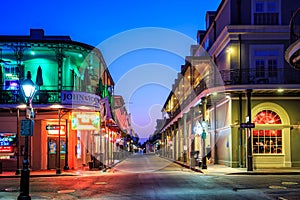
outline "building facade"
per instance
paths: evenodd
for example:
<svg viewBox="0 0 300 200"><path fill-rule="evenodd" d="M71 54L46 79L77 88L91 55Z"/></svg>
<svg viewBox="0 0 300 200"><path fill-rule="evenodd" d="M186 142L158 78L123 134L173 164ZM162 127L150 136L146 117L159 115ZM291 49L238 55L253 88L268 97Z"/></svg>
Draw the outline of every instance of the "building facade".
<svg viewBox="0 0 300 200"><path fill-rule="evenodd" d="M198 45L191 45L191 55L186 57L186 63L182 66L181 71L176 78L171 91L163 108L163 112L166 117L166 123L160 132L163 146L161 154L175 160L187 161L194 167L198 160L204 164L208 157L208 162L226 165L232 167L247 167L250 171L254 168L294 167L300 167L299 145L300 133L299 125L300 71L293 68L285 61L284 56L286 50L290 44L290 22L292 14L300 7L300 2L296 0L287 1L277 0L222 0L216 12L207 12L206 19L206 30L198 31L197 36Z"/></svg>
<svg viewBox="0 0 300 200"><path fill-rule="evenodd" d="M0 150L0 155L4 170L10 170L19 169L24 153L24 137L20 136L21 122L25 117L25 100L20 91L20 85L29 71L32 81L38 86L38 90L32 102L35 115L34 122L34 134L29 139L29 152L30 168L34 170L47 169L77 169L91 162L106 165L113 159L106 152L109 141L105 135L117 124L110 124L102 123L113 118L108 115L112 111L114 82L108 70L100 50L90 45L74 41L68 36L45 36L43 29L30 29L30 36L0 36L0 76L1 85L0 92L0 133L1 137Z"/></svg>

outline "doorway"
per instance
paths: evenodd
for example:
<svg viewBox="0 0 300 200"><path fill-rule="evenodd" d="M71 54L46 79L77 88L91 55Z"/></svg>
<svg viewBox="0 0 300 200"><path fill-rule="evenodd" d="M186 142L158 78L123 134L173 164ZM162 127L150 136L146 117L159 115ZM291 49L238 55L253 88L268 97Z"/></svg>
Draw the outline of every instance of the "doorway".
<svg viewBox="0 0 300 200"><path fill-rule="evenodd" d="M47 145L48 143L48 162L47 167L50 171L50 169L55 169L57 168L58 154L58 137L49 137L48 140ZM63 168L65 163L66 147L66 143L65 138L61 138L60 141L60 168Z"/></svg>

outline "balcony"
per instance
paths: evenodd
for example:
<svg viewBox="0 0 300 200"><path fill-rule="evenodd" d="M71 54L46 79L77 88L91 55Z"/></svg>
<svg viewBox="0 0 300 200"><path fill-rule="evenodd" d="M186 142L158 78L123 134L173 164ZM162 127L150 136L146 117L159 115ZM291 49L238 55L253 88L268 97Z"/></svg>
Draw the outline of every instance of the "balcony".
<svg viewBox="0 0 300 200"><path fill-rule="evenodd" d="M279 23L279 13L254 13L254 24L257 25L278 25Z"/></svg>
<svg viewBox="0 0 300 200"><path fill-rule="evenodd" d="M36 104L49 104L60 103L60 91L56 90L41 90L39 91L38 91L33 100L33 103ZM24 103L26 102L22 95L20 90L0 90L0 104L15 104Z"/></svg>
<svg viewBox="0 0 300 200"><path fill-rule="evenodd" d="M295 70L291 68L278 68L275 70L268 70L270 71L252 69L246 68L248 69L237 70L239 69L233 70L223 70L216 74L211 74L203 78L198 84L194 86L192 94L186 95L186 98L182 102L182 104L171 110L170 115L171 119L175 117L197 96L207 89L211 89L215 87L223 86L238 85L254 85L270 85L279 84L283 87L283 85L294 84L300 84L300 71Z"/></svg>
<svg viewBox="0 0 300 200"><path fill-rule="evenodd" d="M262 70L250 69L246 68L248 69L242 69L241 71L237 69L235 70L224 70L220 71L220 75L221 75L223 81L223 85L241 85L262 84L300 84L300 72L295 70L291 68L278 68L275 70Z"/></svg>

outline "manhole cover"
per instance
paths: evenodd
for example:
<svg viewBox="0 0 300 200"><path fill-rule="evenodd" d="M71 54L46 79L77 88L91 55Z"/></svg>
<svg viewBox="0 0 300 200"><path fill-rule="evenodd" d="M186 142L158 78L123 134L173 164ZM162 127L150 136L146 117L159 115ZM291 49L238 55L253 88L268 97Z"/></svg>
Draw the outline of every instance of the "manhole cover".
<svg viewBox="0 0 300 200"><path fill-rule="evenodd" d="M295 182L282 182L283 185L297 185L299 183Z"/></svg>
<svg viewBox="0 0 300 200"><path fill-rule="evenodd" d="M57 193L64 194L68 193L72 193L76 191L74 190L61 190L57 191Z"/></svg>
<svg viewBox="0 0 300 200"><path fill-rule="evenodd" d="M96 182L93 184L98 185L106 185L108 183L106 182Z"/></svg>
<svg viewBox="0 0 300 200"><path fill-rule="evenodd" d="M273 185L272 187L272 185L268 187L271 189L286 189L286 187L282 186L277 186Z"/></svg>

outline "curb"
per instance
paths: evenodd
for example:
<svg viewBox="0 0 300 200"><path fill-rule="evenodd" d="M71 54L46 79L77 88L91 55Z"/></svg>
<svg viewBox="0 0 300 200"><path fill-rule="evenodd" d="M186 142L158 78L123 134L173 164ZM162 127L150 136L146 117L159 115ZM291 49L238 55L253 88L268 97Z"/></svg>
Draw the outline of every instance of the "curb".
<svg viewBox="0 0 300 200"><path fill-rule="evenodd" d="M240 172L226 173L226 175L300 175L300 172L260 172L250 171L248 172Z"/></svg>
<svg viewBox="0 0 300 200"><path fill-rule="evenodd" d="M196 172L204 174L204 172L199 169L195 168L196 167L191 167L187 165L177 161L167 158L160 156L162 158L168 160L181 166Z"/></svg>
<svg viewBox="0 0 300 200"><path fill-rule="evenodd" d="M30 178L41 177L52 177L67 176L80 176L76 174L32 174L31 173ZM0 175L0 179L3 178L19 178L22 176L20 175Z"/></svg>
<svg viewBox="0 0 300 200"><path fill-rule="evenodd" d="M255 171L237 172L232 172L224 173L224 175L300 175L300 170L298 171ZM194 168L196 167L191 167L183 163L169 159L170 158L160 157L166 159L181 166L191 170L197 172L207 175L210 173L203 172L201 169Z"/></svg>
<svg viewBox="0 0 300 200"><path fill-rule="evenodd" d="M179 165L188 169L192 169L190 170L204 174L204 172L199 169L195 168L196 167L191 167L189 166L176 161L172 161L175 163Z"/></svg>

